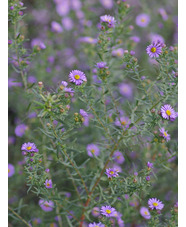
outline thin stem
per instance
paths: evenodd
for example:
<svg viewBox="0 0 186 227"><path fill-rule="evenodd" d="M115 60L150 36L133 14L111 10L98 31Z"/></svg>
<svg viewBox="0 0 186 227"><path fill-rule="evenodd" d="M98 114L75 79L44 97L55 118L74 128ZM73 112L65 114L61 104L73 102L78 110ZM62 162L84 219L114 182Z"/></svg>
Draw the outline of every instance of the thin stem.
<svg viewBox="0 0 186 227"><path fill-rule="evenodd" d="M18 218L27 226L30 227L29 223L26 221L17 213L10 207L8 205L8 209Z"/></svg>

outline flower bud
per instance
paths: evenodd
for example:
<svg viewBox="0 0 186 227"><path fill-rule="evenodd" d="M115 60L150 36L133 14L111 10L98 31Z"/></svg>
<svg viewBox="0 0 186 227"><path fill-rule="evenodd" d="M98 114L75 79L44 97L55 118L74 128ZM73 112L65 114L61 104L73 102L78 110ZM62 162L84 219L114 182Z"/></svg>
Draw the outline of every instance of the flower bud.
<svg viewBox="0 0 186 227"><path fill-rule="evenodd" d="M44 82L40 81L39 80L38 85L40 88L43 87L43 83Z"/></svg>

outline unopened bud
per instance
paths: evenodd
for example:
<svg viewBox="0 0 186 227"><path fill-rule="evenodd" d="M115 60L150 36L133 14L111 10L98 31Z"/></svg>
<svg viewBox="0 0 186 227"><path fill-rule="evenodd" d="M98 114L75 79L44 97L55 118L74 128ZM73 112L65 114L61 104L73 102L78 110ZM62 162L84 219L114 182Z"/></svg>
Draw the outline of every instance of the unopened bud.
<svg viewBox="0 0 186 227"><path fill-rule="evenodd" d="M39 81L38 84L39 87L42 87L43 86L43 82L41 81Z"/></svg>

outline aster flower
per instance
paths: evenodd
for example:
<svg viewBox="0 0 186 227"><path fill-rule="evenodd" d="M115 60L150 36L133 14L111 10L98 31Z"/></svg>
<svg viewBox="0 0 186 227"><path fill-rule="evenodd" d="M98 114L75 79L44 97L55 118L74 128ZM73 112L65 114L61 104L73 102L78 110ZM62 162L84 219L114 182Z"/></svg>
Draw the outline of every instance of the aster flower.
<svg viewBox="0 0 186 227"><path fill-rule="evenodd" d="M39 151L34 143L29 142L27 143L22 144L21 150L23 151L30 152L38 152Z"/></svg>
<svg viewBox="0 0 186 227"><path fill-rule="evenodd" d="M125 225L124 226L124 221L120 218L117 219L118 225L120 227L124 227Z"/></svg>
<svg viewBox="0 0 186 227"><path fill-rule="evenodd" d="M103 15L105 16L101 16L100 19L101 23L107 23L108 27L110 28L115 27L116 22L114 17L113 17L109 15Z"/></svg>
<svg viewBox="0 0 186 227"><path fill-rule="evenodd" d="M90 157L94 157L94 155L97 156L99 155L100 151L99 147L97 145L93 144L88 144L87 147L87 152Z"/></svg>
<svg viewBox="0 0 186 227"><path fill-rule="evenodd" d="M116 211L115 208L114 208L110 206L102 206L100 212L101 210L101 214L107 217L113 217Z"/></svg>
<svg viewBox="0 0 186 227"><path fill-rule="evenodd" d="M12 177L14 175L15 171L15 169L13 165L9 163L8 166L8 177Z"/></svg>
<svg viewBox="0 0 186 227"><path fill-rule="evenodd" d="M104 62L99 62L94 66L100 69L104 69L109 68L105 65L108 63Z"/></svg>
<svg viewBox="0 0 186 227"><path fill-rule="evenodd" d="M154 209L158 210L162 210L164 206L164 205L161 201L156 198L152 198L148 200L148 204L151 209L153 210Z"/></svg>
<svg viewBox="0 0 186 227"><path fill-rule="evenodd" d="M32 221L34 225L37 225L42 223L42 220L39 218L33 218Z"/></svg>
<svg viewBox="0 0 186 227"><path fill-rule="evenodd" d="M100 222L98 223L93 222L95 223L89 223L88 227L105 227L105 225Z"/></svg>
<svg viewBox="0 0 186 227"><path fill-rule="evenodd" d="M109 9L111 9L112 8L114 4L113 0L100 0L100 2L104 8Z"/></svg>
<svg viewBox="0 0 186 227"><path fill-rule="evenodd" d="M46 188L52 188L52 180L50 179L48 180L47 178L44 184Z"/></svg>
<svg viewBox="0 0 186 227"><path fill-rule="evenodd" d="M114 168L113 168L106 169L106 170L105 174L109 177L107 178L117 177L118 175L118 171Z"/></svg>
<svg viewBox="0 0 186 227"><path fill-rule="evenodd" d="M96 44L97 43L97 39L90 37L81 37L77 40L82 43Z"/></svg>
<svg viewBox="0 0 186 227"><path fill-rule="evenodd" d="M71 88L69 88L65 87L64 90L66 93L70 93L72 96L74 94L74 90Z"/></svg>
<svg viewBox="0 0 186 227"><path fill-rule="evenodd" d="M80 115L83 117L88 117L88 116L87 112L82 109L80 109Z"/></svg>
<svg viewBox="0 0 186 227"><path fill-rule="evenodd" d="M54 205L53 201L49 201L51 200L47 201L40 199L39 202L39 204L43 211L44 209L45 212L49 212L53 210L54 206Z"/></svg>
<svg viewBox="0 0 186 227"><path fill-rule="evenodd" d="M150 163L148 160L147 166L149 169L153 168L153 163Z"/></svg>
<svg viewBox="0 0 186 227"><path fill-rule="evenodd" d="M174 121L177 117L178 115L172 107L171 105L167 104L161 107L161 116L165 119L172 121Z"/></svg>
<svg viewBox="0 0 186 227"><path fill-rule="evenodd" d="M61 84L62 86L67 87L68 83L66 81L62 81Z"/></svg>
<svg viewBox="0 0 186 227"><path fill-rule="evenodd" d="M45 49L46 47L42 40L38 38L36 38L32 40L31 43L32 49L34 46L38 46L42 49Z"/></svg>
<svg viewBox="0 0 186 227"><path fill-rule="evenodd" d="M77 85L81 85L82 83L87 81L87 79L85 75L82 71L78 70L72 70L74 71L70 72L69 77L69 81L75 83Z"/></svg>
<svg viewBox="0 0 186 227"><path fill-rule="evenodd" d="M21 137L25 134L25 132L28 128L29 127L24 124L19 124L21 125L17 125L15 129L15 132L16 136Z"/></svg>
<svg viewBox="0 0 186 227"><path fill-rule="evenodd" d="M94 207L91 212L94 217L98 217L100 215L100 211L99 207Z"/></svg>
<svg viewBox="0 0 186 227"><path fill-rule="evenodd" d="M128 128L130 124L130 121L128 117L126 117L122 116L121 118L120 116L120 120L117 118L116 117L115 124L116 126Z"/></svg>
<svg viewBox="0 0 186 227"><path fill-rule="evenodd" d="M56 21L52 21L51 25L51 29L52 31L57 33L61 33L63 30L62 26L57 22Z"/></svg>
<svg viewBox="0 0 186 227"><path fill-rule="evenodd" d="M131 40L136 43L139 43L141 39L139 39L141 38L137 36L134 36L130 37L130 39Z"/></svg>
<svg viewBox="0 0 186 227"><path fill-rule="evenodd" d="M143 207L142 207L141 206L140 211L141 216L145 218L146 219L150 219L151 217L150 213L148 209L149 208Z"/></svg>
<svg viewBox="0 0 186 227"><path fill-rule="evenodd" d="M160 136L161 136L165 139L167 140L165 141L169 141L170 139L170 135L169 135L167 130L166 132L164 128L160 128L159 130L160 132Z"/></svg>
<svg viewBox="0 0 186 227"><path fill-rule="evenodd" d="M115 171L119 172L117 173L122 172L122 170L121 166L120 166L116 164L115 164L111 167L117 170Z"/></svg>
<svg viewBox="0 0 186 227"><path fill-rule="evenodd" d="M123 48L119 48L117 49L112 51L112 56L118 57L122 57L124 53L124 49Z"/></svg>
<svg viewBox="0 0 186 227"><path fill-rule="evenodd" d="M125 159L123 155L120 151L115 151L113 155L114 161L118 163L118 164L122 164L125 160Z"/></svg>
<svg viewBox="0 0 186 227"><path fill-rule="evenodd" d="M148 55L152 58L156 57L160 57L158 56L161 55L162 51L162 43L158 42L152 42L152 45L151 43L148 47L147 45L146 51Z"/></svg>
<svg viewBox="0 0 186 227"><path fill-rule="evenodd" d="M136 24L141 27L147 27L150 22L150 16L147 14L146 14L142 13L144 14L139 14L136 18Z"/></svg>
<svg viewBox="0 0 186 227"><path fill-rule="evenodd" d="M119 90L120 94L127 98L131 98L133 95L133 90L131 85L127 83L120 83L119 86Z"/></svg>

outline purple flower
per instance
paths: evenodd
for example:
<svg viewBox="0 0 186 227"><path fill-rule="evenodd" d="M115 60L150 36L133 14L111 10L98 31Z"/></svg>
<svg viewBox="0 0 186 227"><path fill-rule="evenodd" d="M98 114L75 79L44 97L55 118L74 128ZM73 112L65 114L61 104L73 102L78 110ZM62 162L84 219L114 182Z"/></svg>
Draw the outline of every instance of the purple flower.
<svg viewBox="0 0 186 227"><path fill-rule="evenodd" d="M140 208L140 213L142 216L143 217L146 219L150 219L151 217L150 213L148 209L149 208L143 207Z"/></svg>
<svg viewBox="0 0 186 227"><path fill-rule="evenodd" d="M38 46L42 49L45 49L46 47L42 40L38 38L36 38L32 40L31 43L32 49L34 46Z"/></svg>
<svg viewBox="0 0 186 227"><path fill-rule="evenodd" d="M82 83L87 81L87 79L85 75L82 71L78 70L72 70L74 71L70 72L69 77L69 81L75 83L77 85L81 85Z"/></svg>
<svg viewBox="0 0 186 227"><path fill-rule="evenodd" d="M114 17L113 17L109 15L105 15L100 17L101 23L106 23L107 24L109 28L115 27L116 22Z"/></svg>
<svg viewBox="0 0 186 227"><path fill-rule="evenodd" d="M74 91L72 88L69 88L65 87L64 90L66 93L70 93L73 97Z"/></svg>
<svg viewBox="0 0 186 227"><path fill-rule="evenodd" d="M9 45L12 44L12 40L8 40L8 43Z"/></svg>
<svg viewBox="0 0 186 227"><path fill-rule="evenodd" d="M94 207L91 212L94 217L98 217L100 215L100 211L99 207Z"/></svg>
<svg viewBox="0 0 186 227"><path fill-rule="evenodd" d="M33 118L37 117L37 113L36 112L32 112L28 114L28 118L32 119Z"/></svg>
<svg viewBox="0 0 186 227"><path fill-rule="evenodd" d="M62 23L64 27L67 31L71 30L73 27L74 26L73 21L70 17L66 17L62 19Z"/></svg>
<svg viewBox="0 0 186 227"><path fill-rule="evenodd" d="M160 136L161 136L165 139L167 140L165 141L169 141L170 139L170 135L169 135L167 130L166 132L164 128L160 128L159 130L160 132Z"/></svg>
<svg viewBox="0 0 186 227"><path fill-rule="evenodd" d="M48 200L50 201L49 202L41 199L39 200L39 204L43 211L44 209L45 212L49 212L53 210L54 206L54 205L53 201Z"/></svg>
<svg viewBox="0 0 186 227"><path fill-rule="evenodd" d="M117 49L112 51L112 56L118 57L122 57L124 53L124 49L123 48L119 48Z"/></svg>
<svg viewBox="0 0 186 227"><path fill-rule="evenodd" d="M115 171L119 172L117 173L122 172L122 170L121 166L120 166L116 164L115 164L111 167L117 170Z"/></svg>
<svg viewBox="0 0 186 227"><path fill-rule="evenodd" d="M139 39L141 38L137 36L134 36L130 37L130 39L131 40L136 43L139 43L141 39Z"/></svg>
<svg viewBox="0 0 186 227"><path fill-rule="evenodd" d="M124 226L124 221L120 218L117 219L118 225L120 227L124 227L125 225Z"/></svg>
<svg viewBox="0 0 186 227"><path fill-rule="evenodd" d="M91 37L81 37L77 40L80 42L85 43L93 44L97 43L97 39L95 39Z"/></svg>
<svg viewBox="0 0 186 227"><path fill-rule="evenodd" d="M133 94L133 90L131 85L127 83L120 83L119 86L119 90L120 94L127 98L131 98Z"/></svg>
<svg viewBox="0 0 186 227"><path fill-rule="evenodd" d="M161 55L162 51L162 46L160 45L163 45L159 42L153 42L153 43L148 46L147 45L146 51L148 55L152 58L156 57L160 57L158 56Z"/></svg>
<svg viewBox="0 0 186 227"><path fill-rule="evenodd" d="M146 14L142 13L144 14L139 14L136 18L136 24L141 27L147 27L150 22L150 16L147 14Z"/></svg>
<svg viewBox="0 0 186 227"><path fill-rule="evenodd" d="M18 14L22 16L23 16L23 11L19 11L19 13Z"/></svg>
<svg viewBox="0 0 186 227"><path fill-rule="evenodd" d="M48 168L44 170L46 171L45 172L47 173L51 170Z"/></svg>
<svg viewBox="0 0 186 227"><path fill-rule="evenodd" d="M14 6L10 6L10 10L14 10Z"/></svg>
<svg viewBox="0 0 186 227"><path fill-rule="evenodd" d="M37 225L42 223L42 220L39 218L33 218L32 221L34 225Z"/></svg>
<svg viewBox="0 0 186 227"><path fill-rule="evenodd" d="M146 179L148 181L150 181L150 176L147 176Z"/></svg>
<svg viewBox="0 0 186 227"><path fill-rule="evenodd" d="M62 33L63 29L61 25L57 22L56 21L52 21L51 26L51 30L54 32L58 33Z"/></svg>
<svg viewBox="0 0 186 227"><path fill-rule="evenodd" d="M80 109L80 115L83 117L88 117L88 116L87 112L82 109Z"/></svg>
<svg viewBox="0 0 186 227"><path fill-rule="evenodd" d="M52 188L52 180L50 179L48 180L47 178L44 184L46 188Z"/></svg>
<svg viewBox="0 0 186 227"><path fill-rule="evenodd" d="M153 163L148 162L147 165L147 166L149 169L153 168Z"/></svg>
<svg viewBox="0 0 186 227"><path fill-rule="evenodd" d="M87 152L90 157L94 157L94 155L97 156L100 154L100 150L98 146L94 144L88 144L87 147Z"/></svg>
<svg viewBox="0 0 186 227"><path fill-rule="evenodd" d="M109 68L105 65L108 63L104 62L99 62L94 66L96 67L100 69L106 68L104 69Z"/></svg>
<svg viewBox="0 0 186 227"><path fill-rule="evenodd" d="M130 124L130 119L127 117L122 116L121 118L120 116L120 120L117 118L116 117L115 124L115 125L120 127L124 127L128 128Z"/></svg>
<svg viewBox="0 0 186 227"><path fill-rule="evenodd" d="M112 9L114 3L113 0L100 0L100 2L104 8L108 9Z"/></svg>
<svg viewBox="0 0 186 227"><path fill-rule="evenodd" d="M15 172L15 169L13 165L9 163L8 166L8 177L12 177Z"/></svg>
<svg viewBox="0 0 186 227"><path fill-rule="evenodd" d="M162 210L164 206L164 205L161 201L156 198L152 198L148 200L148 204L151 209L153 210L154 209L158 210Z"/></svg>
<svg viewBox="0 0 186 227"><path fill-rule="evenodd" d="M68 83L66 81L62 81L61 84L65 87L67 87Z"/></svg>
<svg viewBox="0 0 186 227"><path fill-rule="evenodd" d="M93 222L95 223L91 223L87 226L90 227L105 227L105 225L100 222L98 223Z"/></svg>
<svg viewBox="0 0 186 227"><path fill-rule="evenodd" d="M117 177L118 175L118 171L114 168L113 168L106 169L106 170L105 174L109 177L107 178Z"/></svg>
<svg viewBox="0 0 186 227"><path fill-rule="evenodd" d="M120 151L115 151L113 155L114 161L118 163L118 164L122 164L125 160L125 159L123 155Z"/></svg>
<svg viewBox="0 0 186 227"><path fill-rule="evenodd" d="M31 83L36 83L37 81L36 77L34 76L28 76L28 82Z"/></svg>
<svg viewBox="0 0 186 227"><path fill-rule="evenodd" d="M160 35L155 33L151 33L149 36L149 37L152 43L153 42L159 42L163 44L164 42L164 38Z"/></svg>
<svg viewBox="0 0 186 227"><path fill-rule="evenodd" d="M168 20L168 16L165 10L166 9L160 8L159 7L158 11L164 21Z"/></svg>
<svg viewBox="0 0 186 227"><path fill-rule="evenodd" d="M161 116L165 119L172 121L174 121L177 117L178 115L172 107L171 105L167 104L161 107Z"/></svg>
<svg viewBox="0 0 186 227"><path fill-rule="evenodd" d="M23 151L30 152L38 152L39 151L34 143L29 142L27 143L22 144L21 150Z"/></svg>
<svg viewBox="0 0 186 227"><path fill-rule="evenodd" d="M135 55L135 51L131 50L130 53L131 56Z"/></svg>
<svg viewBox="0 0 186 227"><path fill-rule="evenodd" d="M116 211L115 208L110 207L112 206L102 206L100 212L101 210L101 214L107 217L113 217Z"/></svg>
<svg viewBox="0 0 186 227"><path fill-rule="evenodd" d="M25 132L28 127L24 124L19 124L21 125L17 125L15 129L15 132L16 136L21 137L25 134Z"/></svg>

